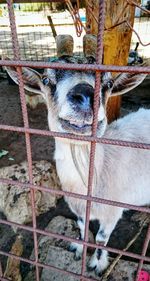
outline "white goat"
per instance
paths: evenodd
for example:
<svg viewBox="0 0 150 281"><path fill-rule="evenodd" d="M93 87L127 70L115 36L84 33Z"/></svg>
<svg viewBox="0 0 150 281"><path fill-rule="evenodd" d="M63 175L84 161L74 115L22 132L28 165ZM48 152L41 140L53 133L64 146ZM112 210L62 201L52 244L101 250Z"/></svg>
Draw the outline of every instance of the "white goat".
<svg viewBox="0 0 150 281"><path fill-rule="evenodd" d="M48 120L49 126L52 131L65 132L80 135L91 135L93 116L93 105L95 78L94 73L89 72L56 70L47 69L43 77L28 68L23 68L22 70L25 88L30 91L35 91L43 96L46 102L48 111ZM105 145L98 143L96 147L95 169L92 195L96 197L113 200L136 205L145 205L150 203L150 156L148 151L110 145ZM142 109L116 121L107 126L106 108L108 97L123 94L134 88L142 82L146 75L144 74L121 74L113 79L111 73L102 73L98 117L97 136L112 139L117 139L138 142L150 143L150 110ZM68 191L80 194L87 194L89 163L90 143L60 138L55 138L56 145L55 156L57 171L64 191ZM114 228L121 217L124 210L124 208L96 203L92 203L90 215L90 220L98 219L100 223L100 227L96 236L96 243L102 243L106 245ZM81 233L81 239L84 239L85 219L86 202L83 200L75 199L70 197L65 199L72 210L78 217L78 223ZM90 269L95 269L97 274L103 271L108 265L107 250L95 250L89 265ZM76 259L80 258L82 253L83 247L77 243L72 243L70 248L75 251L75 255ZM67 57L57 59L61 63L74 61L78 62L78 58ZM17 75L14 68L8 68L8 71L13 79L17 82ZM84 63L91 61L91 58L84 58Z"/></svg>

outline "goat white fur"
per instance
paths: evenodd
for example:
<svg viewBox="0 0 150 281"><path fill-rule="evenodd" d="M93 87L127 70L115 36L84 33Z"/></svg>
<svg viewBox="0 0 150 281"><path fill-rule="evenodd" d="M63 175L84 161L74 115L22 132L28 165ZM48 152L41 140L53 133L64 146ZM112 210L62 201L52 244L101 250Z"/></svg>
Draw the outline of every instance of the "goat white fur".
<svg viewBox="0 0 150 281"><path fill-rule="evenodd" d="M94 170L93 191L92 195L99 198L108 199L121 202L138 205L146 205L150 203L150 176L149 172L150 164L150 153L149 151L97 143L96 148L95 165ZM46 101L48 110L48 120L50 129L55 131L66 132L59 120L62 118L65 119L65 123L68 127L68 120L70 120L69 126L72 130L78 128L80 133L84 127L85 118L82 125L83 114L77 113L68 101L68 95L71 89L71 96L73 90L79 83L85 87L87 84L94 88L94 77L90 74L79 73L66 75L60 75L61 79L56 82L54 70L48 70L47 75L50 85L43 83L40 76L30 69L23 68L23 75L25 88L32 91L32 85L34 84L34 90L42 94ZM98 120L101 124L98 135L111 139L117 139L136 142L150 143L150 110L142 109L125 117L118 120L107 126L105 109L108 98L113 93L118 95L124 93L138 85L146 76L129 74L123 74L117 78L112 86L110 83L111 76L106 73L103 78L102 85L105 85L106 93L105 104L100 103L98 116ZM90 144L86 142L80 142L69 140L65 140L56 138L56 144L55 157L57 170L62 186L62 190L73 192L79 194L87 194L89 164ZM102 243L106 245L112 232L122 215L124 209L119 207L95 203L92 203L90 215L90 219L98 219L100 223L100 227L96 236L96 243ZM81 239L84 239L85 215L86 201L67 197L66 200L72 210L78 217L78 223L81 233ZM104 270L108 264L107 250L96 250L90 261L89 267L96 270L98 274ZM80 259L82 252L82 246L73 242L71 246L71 250L75 250L75 257ZM14 70L9 69L12 73L11 77L16 76ZM55 93L52 94L52 90L51 85L55 86ZM103 88L101 88L100 96L102 101ZM78 103L79 108L81 100L80 95ZM92 117L87 120L92 123ZM72 97L76 99L76 95ZM13 78L16 82L16 77Z"/></svg>
<svg viewBox="0 0 150 281"><path fill-rule="evenodd" d="M96 148L95 169L93 188L93 192L92 195L99 198L108 199L121 202L138 205L146 205L150 203L150 177L149 173L150 165L150 153L149 151L110 145L97 144ZM56 140L56 145L55 158L57 167L57 171L62 184L62 188L67 191L82 194L87 194L87 186L89 166L89 159L90 145L72 145ZM139 142L150 143L150 110L140 109L138 112L132 113L125 117L118 120L107 126L104 136L105 138L114 139L127 140L135 142ZM100 222L100 227L96 237L96 243L103 243L106 245L112 232L118 221L122 216L123 208L114 207L109 205L100 204L96 203L92 203L90 219L98 219ZM73 212L83 219L78 221L79 226L81 230L81 237L84 238L84 224L86 204L84 200L78 200L67 196L67 201ZM106 251L103 251L99 260L97 258L97 254L95 254L91 260L90 267L94 268L95 266L98 273L102 271L107 267L108 263ZM82 254L82 247L78 245L76 253L76 259ZM74 150L74 155L78 166L78 170L76 167L73 159L71 150ZM72 250L77 245L73 245Z"/></svg>

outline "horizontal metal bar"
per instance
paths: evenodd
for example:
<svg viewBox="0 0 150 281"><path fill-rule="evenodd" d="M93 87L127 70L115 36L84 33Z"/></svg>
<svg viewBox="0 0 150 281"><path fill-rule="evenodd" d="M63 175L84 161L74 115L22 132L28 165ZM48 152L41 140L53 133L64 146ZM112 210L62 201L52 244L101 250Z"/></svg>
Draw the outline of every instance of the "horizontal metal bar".
<svg viewBox="0 0 150 281"><path fill-rule="evenodd" d="M68 271L62 269L49 265L44 264L39 262L36 262L33 260L21 257L19 257L15 255L10 253L6 253L6 252L0 250L0 255L4 255L4 256L12 258L23 262L28 263L34 266L36 266L36 265L43 268L48 269L52 269L59 272L69 275L71 275L77 277L83 277L79 274L78 274Z"/></svg>
<svg viewBox="0 0 150 281"><path fill-rule="evenodd" d="M142 260L148 262L150 262L150 257L145 256L122 250L106 246L102 245L99 245L84 241L85 240L78 240L73 238L67 237L63 235L58 234L44 231L38 229L34 229L35 232L49 237L52 237L56 239L60 239L65 241L79 243L77 244L83 245L87 245L85 246L90 247L96 249L103 249L113 253L120 254L124 256L125 256L137 259L138 260ZM17 256L18 260L19 258L20 260L28 263L28 260L30 264L38 264L34 261L36 260L32 260L20 257ZM17 257L16 256L9 253L3 252L5 251L0 250L0 255L6 255L10 256L11 255L15 257ZM30 232L33 232L33 228L32 231ZM40 265L43 266L43 264ZM4 223L5 225L5 220Z"/></svg>
<svg viewBox="0 0 150 281"><path fill-rule="evenodd" d="M47 269L51 269L55 271L63 273L63 274L72 276L80 278L82 277L84 280L89 281L97 281L96 279L90 278L86 276L84 276L80 274L64 270L50 265L48 265L38 262L37 263L31 260L20 257L17 256L10 253L7 253L3 251L0 251L0 255L4 255L4 256L19 260L23 262L28 263L34 266L37 265L39 266L37 267L39 267ZM1 280L7 281L7 279L3 279Z"/></svg>
<svg viewBox="0 0 150 281"><path fill-rule="evenodd" d="M149 150L150 148L150 144L134 142L111 139L101 138L89 136L80 136L66 133L62 133L44 130L35 129L20 127L5 125L0 125L0 130L13 131L13 132L24 133L28 132L27 133L45 136L49 136L57 138L65 138L77 140L81 141L101 143L107 145L114 145L128 147L132 148L145 149Z"/></svg>
<svg viewBox="0 0 150 281"><path fill-rule="evenodd" d="M42 186L35 185L28 183L24 183L17 181L10 180L8 179L0 178L0 182L4 183L5 184L9 184L14 185L20 187L24 187L42 191L44 192L48 192L49 193L63 196L76 198L84 200L88 200L92 202L98 203L115 206L117 207L121 207L121 208L134 210L142 212L150 213L150 208L146 207L142 207L125 203L116 201L109 200L107 199L99 198L91 196L74 193L60 190L56 190Z"/></svg>
<svg viewBox="0 0 150 281"><path fill-rule="evenodd" d="M116 72L121 72L140 73L150 73L150 67L148 66L140 67L142 66L119 66L111 65L91 64L83 64L63 63L44 62L27 61L15 60L17 61L11 60L0 60L0 65L3 66L18 66L22 67L22 66L26 67L41 68L62 69L71 70L75 70L80 71L80 70L84 71L88 71L111 72L109 71Z"/></svg>
<svg viewBox="0 0 150 281"><path fill-rule="evenodd" d="M25 3L32 3L30 4L37 3L46 3L49 2L47 3L60 2L61 3L62 1L62 3L66 1L64 0L13 0L14 5L16 3L20 4ZM1 0L0 3L1 4L6 4L6 0Z"/></svg>

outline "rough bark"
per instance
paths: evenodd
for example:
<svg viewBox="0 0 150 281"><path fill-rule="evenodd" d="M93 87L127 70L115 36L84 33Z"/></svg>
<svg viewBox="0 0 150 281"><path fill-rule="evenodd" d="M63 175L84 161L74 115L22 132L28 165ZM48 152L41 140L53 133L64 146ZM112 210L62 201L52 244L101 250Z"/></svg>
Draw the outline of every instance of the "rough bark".
<svg viewBox="0 0 150 281"><path fill-rule="evenodd" d="M109 29L111 27L125 20L129 22L131 26L133 26L134 20L135 7L131 5L127 5L127 1L123 0L106 0L106 5L104 40L104 50L103 63L110 65L126 65L128 60L128 55L130 47L131 38L132 32L130 28L128 27L126 23L121 24L113 28ZM99 4L99 0L88 0L86 8L87 14L87 23L88 33L97 35L98 31L98 27L97 20L98 22ZM121 97L114 97L110 99L108 104L107 113L109 122L114 121L112 120L117 119L120 113ZM88 7L89 3L95 17L93 17L91 11Z"/></svg>

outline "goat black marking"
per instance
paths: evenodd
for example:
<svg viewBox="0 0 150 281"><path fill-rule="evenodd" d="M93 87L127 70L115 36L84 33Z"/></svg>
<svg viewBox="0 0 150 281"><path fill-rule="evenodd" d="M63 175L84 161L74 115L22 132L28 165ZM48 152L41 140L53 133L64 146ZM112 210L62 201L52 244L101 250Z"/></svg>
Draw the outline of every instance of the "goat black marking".
<svg viewBox="0 0 150 281"><path fill-rule="evenodd" d="M99 260L101 256L102 252L102 250L101 249L97 249L97 259Z"/></svg>
<svg viewBox="0 0 150 281"><path fill-rule="evenodd" d="M104 229L100 230L98 233L101 237L102 235L102 237L105 241L106 237L106 235Z"/></svg>

